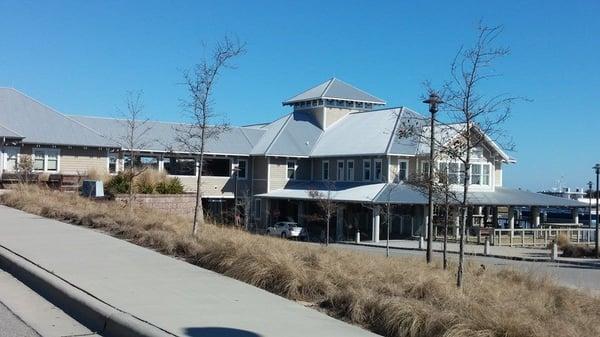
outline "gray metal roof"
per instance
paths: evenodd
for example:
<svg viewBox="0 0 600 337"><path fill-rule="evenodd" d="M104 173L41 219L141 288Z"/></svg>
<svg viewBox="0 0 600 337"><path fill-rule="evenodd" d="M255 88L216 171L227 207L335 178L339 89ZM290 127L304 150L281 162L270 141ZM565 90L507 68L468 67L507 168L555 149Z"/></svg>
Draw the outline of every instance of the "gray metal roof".
<svg viewBox="0 0 600 337"><path fill-rule="evenodd" d="M206 153L211 154L215 154L248 155L255 143L261 136L265 132L261 130L239 127L232 127L215 139L209 139L206 146ZM153 121L147 121L143 128L149 128L149 130L139 142L145 144L141 150L161 152L165 151L184 152L190 152L175 140L178 132L188 126L187 124ZM126 148L123 139L127 129L126 121L124 119L97 117L79 116L70 116L74 119L84 124L88 125L115 142L120 144L121 147Z"/></svg>
<svg viewBox="0 0 600 337"><path fill-rule="evenodd" d="M335 201L385 203L389 202L396 204L426 205L428 200L426 196L407 184L376 183L370 184L347 182L334 182L330 198ZM586 204L574 200L537 193L500 187L496 187L494 192L473 191L469 193L469 203L476 205L507 206L530 206L553 207L586 207ZM329 185L322 182L291 182L283 189L275 190L268 193L257 195L259 197L308 200L312 199L308 193L312 190L316 190L326 194Z"/></svg>
<svg viewBox="0 0 600 337"><path fill-rule="evenodd" d="M12 88L0 88L0 124L13 133L24 137L23 142L33 144L69 145L103 147L112 147L116 145L92 129L69 117L55 110Z"/></svg>
<svg viewBox="0 0 600 337"><path fill-rule="evenodd" d="M297 102L318 99L339 99L364 102L376 104L385 104L385 101L336 78L332 78L324 82L293 97L283 102L283 105L288 105Z"/></svg>
<svg viewBox="0 0 600 337"><path fill-rule="evenodd" d="M586 204L570 199L556 197L539 193L501 187L496 187L494 191L473 191L469 192L468 196L469 203L477 205L508 206L531 206L554 207L586 207ZM388 199L393 203L408 204L427 204L427 198L409 185L400 183L402 184L387 184L374 201L377 203L386 203ZM461 194L459 192L459 199Z"/></svg>
<svg viewBox="0 0 600 337"><path fill-rule="evenodd" d="M1 125L0 126L0 137L11 138L21 139L24 138L24 137L13 131Z"/></svg>
<svg viewBox="0 0 600 337"><path fill-rule="evenodd" d="M398 138L396 130L400 120L412 118L414 113L404 108L392 108L390 109L375 110L360 112L352 112L327 129L321 137L312 151L311 156L317 157L363 155L372 155L379 154L384 155L389 153L415 155L417 143L411 140Z"/></svg>
<svg viewBox="0 0 600 337"><path fill-rule="evenodd" d="M353 182L335 182L333 188L331 188L331 199L335 201L360 202L372 202L386 184L384 183L368 184ZM289 182L284 189L275 190L268 193L256 195L259 197L263 197L283 199L292 199L307 200L312 199L309 193L312 189L327 195L329 186L322 182Z"/></svg>
<svg viewBox="0 0 600 337"><path fill-rule="evenodd" d="M296 111L277 121L268 126L268 130L261 140L253 150L252 154L258 155L277 156L288 156L307 157L310 153L318 139L323 132L317 125L312 114L300 111Z"/></svg>

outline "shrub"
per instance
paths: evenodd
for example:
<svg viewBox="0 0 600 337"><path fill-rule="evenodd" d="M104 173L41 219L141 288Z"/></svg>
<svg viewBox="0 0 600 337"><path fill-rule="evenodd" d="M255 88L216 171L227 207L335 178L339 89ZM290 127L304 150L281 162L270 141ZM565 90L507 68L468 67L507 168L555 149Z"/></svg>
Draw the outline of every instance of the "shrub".
<svg viewBox="0 0 600 337"><path fill-rule="evenodd" d="M184 187L179 178L175 177L171 178L167 179L169 180L159 182L155 187L155 191L160 194L180 194L184 193Z"/></svg>
<svg viewBox="0 0 600 337"><path fill-rule="evenodd" d="M130 180L128 173L121 172L116 175L111 177L111 178L106 185L106 189L109 194L123 194L129 192Z"/></svg>

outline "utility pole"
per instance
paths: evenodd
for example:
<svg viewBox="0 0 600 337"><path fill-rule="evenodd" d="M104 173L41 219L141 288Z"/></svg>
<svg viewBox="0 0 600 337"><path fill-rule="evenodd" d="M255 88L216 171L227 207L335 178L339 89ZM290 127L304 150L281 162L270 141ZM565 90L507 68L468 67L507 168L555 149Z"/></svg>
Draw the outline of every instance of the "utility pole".
<svg viewBox="0 0 600 337"><path fill-rule="evenodd" d="M600 258L600 253L599 240L600 230L598 218L599 212L599 199L600 171L600 164L596 164L593 168L595 169L596 177L596 220L595 241L595 246L596 258Z"/></svg>
<svg viewBox="0 0 600 337"><path fill-rule="evenodd" d="M432 92L427 100L422 101L429 104L429 112L431 113L430 128L430 147L428 180L429 182L428 187L428 208L427 239L427 246L426 259L427 263L431 263L432 259L433 231L433 196L434 174L434 164L435 138L434 140L435 132L435 114L437 113L439 104L444 103L435 92Z"/></svg>

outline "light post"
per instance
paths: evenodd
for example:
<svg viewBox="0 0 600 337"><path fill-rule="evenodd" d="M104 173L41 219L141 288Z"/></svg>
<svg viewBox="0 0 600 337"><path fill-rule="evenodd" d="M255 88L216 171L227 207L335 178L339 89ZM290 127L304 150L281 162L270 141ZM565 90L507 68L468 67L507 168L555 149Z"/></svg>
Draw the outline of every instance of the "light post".
<svg viewBox="0 0 600 337"><path fill-rule="evenodd" d="M430 263L432 259L433 231L433 193L434 175L433 177L434 169L434 157L435 145L434 141L435 129L435 115L438 111L438 105L444 103L438 95L434 91L428 96L430 97L422 102L429 105L429 112L431 113L430 128L430 147L428 180L428 209L427 238L427 248L426 257L427 263Z"/></svg>
<svg viewBox="0 0 600 337"><path fill-rule="evenodd" d="M595 242L595 246L596 258L600 258L599 239L600 230L598 218L599 212L599 196L600 174L600 164L596 164L593 168L595 170L596 178L596 196L595 194L596 200L596 219Z"/></svg>
<svg viewBox="0 0 600 337"><path fill-rule="evenodd" d="M589 181L588 184L588 190L589 208L589 218L588 227L590 227L591 229L592 223L592 191L593 185L592 181Z"/></svg>

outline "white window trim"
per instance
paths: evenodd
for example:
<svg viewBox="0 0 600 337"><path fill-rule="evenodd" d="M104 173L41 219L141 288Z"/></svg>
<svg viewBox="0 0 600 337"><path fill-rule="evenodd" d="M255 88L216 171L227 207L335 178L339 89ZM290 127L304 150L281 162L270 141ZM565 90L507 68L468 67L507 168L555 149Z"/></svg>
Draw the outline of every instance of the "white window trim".
<svg viewBox="0 0 600 337"><path fill-rule="evenodd" d="M329 160L323 160L321 163L321 180L326 181L330 180L330 171ZM325 170L325 164L327 164L327 170ZM325 172L327 172L327 178L325 178Z"/></svg>
<svg viewBox="0 0 600 337"><path fill-rule="evenodd" d="M371 159L363 159L362 181L371 181L373 180L373 176ZM367 162L369 165L369 179L365 179L366 166Z"/></svg>
<svg viewBox="0 0 600 337"><path fill-rule="evenodd" d="M289 180L296 180L297 178L297 167L298 169L297 161L295 160L286 160L286 179ZM293 176L291 179L288 175L289 167L289 163L293 163L294 165L294 169L293 167L294 172Z"/></svg>
<svg viewBox="0 0 600 337"><path fill-rule="evenodd" d="M107 151L107 166L106 166L108 174L111 175L117 175L120 170L119 163L119 158L118 153L111 153ZM110 172L110 159L111 157L115 158L115 172L113 173Z"/></svg>
<svg viewBox="0 0 600 337"><path fill-rule="evenodd" d="M376 181L383 181L384 176L383 167L383 163L382 159L374 159L373 162L373 180ZM374 175L376 175L376 164L379 163L381 164L380 177L378 178Z"/></svg>
<svg viewBox="0 0 600 337"><path fill-rule="evenodd" d="M337 160L336 165L336 177L337 181L345 181L346 171L345 161L343 160ZM342 171L341 174L341 178L340 175L340 168L339 166L341 162L342 166L342 168L341 166Z"/></svg>
<svg viewBox="0 0 600 337"><path fill-rule="evenodd" d="M355 181L355 169L356 169L354 160L347 160L345 165L347 166L345 167L346 173L346 180L349 181ZM350 176L349 171L350 169L348 164L351 163L352 163L352 173Z"/></svg>
<svg viewBox="0 0 600 337"><path fill-rule="evenodd" d="M469 172L469 188L476 190L486 190L495 188L495 169L493 164L489 162L471 162L470 165L482 165L480 166L487 165L489 168L489 173L488 184L472 184L472 168ZM452 162L453 163L460 165L464 165L463 161L457 160L444 160L436 163L437 169L439 170L440 163L445 163L448 171ZM462 181L458 181L460 182L452 185L458 186L462 186ZM483 167L480 174L483 175ZM448 172L447 170L446 174L450 174ZM459 179L460 177L460 171L459 173Z"/></svg>
<svg viewBox="0 0 600 337"><path fill-rule="evenodd" d="M43 151L44 153L44 169L42 170L36 170L34 169L35 172L41 172L58 173L60 172L61 162L60 149L56 148L46 148L36 147L32 149L32 162L35 167L35 151ZM56 153L57 161L57 169L55 170L48 170L48 153L52 153L52 152Z"/></svg>
<svg viewBox="0 0 600 337"><path fill-rule="evenodd" d="M247 180L248 172L248 161L245 159L238 159L237 168L239 168L239 163L241 162L245 162L245 168L246 166L245 172L245 176L243 177L239 176L239 172L238 170L237 179L240 180Z"/></svg>
<svg viewBox="0 0 600 337"><path fill-rule="evenodd" d="M410 172L409 165L409 160L407 159L398 159L397 168L397 177L398 181L404 181L408 180ZM406 163L406 176L403 178L405 179L401 179L400 173L401 169L401 163Z"/></svg>

